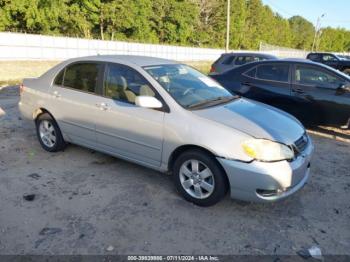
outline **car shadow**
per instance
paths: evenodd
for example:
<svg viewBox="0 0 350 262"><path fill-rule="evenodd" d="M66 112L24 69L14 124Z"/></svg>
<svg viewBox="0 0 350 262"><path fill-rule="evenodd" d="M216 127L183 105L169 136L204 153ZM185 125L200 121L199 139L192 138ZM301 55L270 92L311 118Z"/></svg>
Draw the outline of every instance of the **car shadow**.
<svg viewBox="0 0 350 262"><path fill-rule="evenodd" d="M344 142L349 142L350 144L350 129L345 130L329 126L310 126L307 130L316 135L323 136L333 139L340 140Z"/></svg>

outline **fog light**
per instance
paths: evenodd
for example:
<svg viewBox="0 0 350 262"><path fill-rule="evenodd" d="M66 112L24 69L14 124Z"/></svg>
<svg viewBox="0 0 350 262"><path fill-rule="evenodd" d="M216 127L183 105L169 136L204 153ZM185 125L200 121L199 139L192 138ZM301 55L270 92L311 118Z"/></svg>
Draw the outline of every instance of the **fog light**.
<svg viewBox="0 0 350 262"><path fill-rule="evenodd" d="M269 197L278 195L282 194L285 190L280 189L272 190L257 189L256 191L257 193L258 194L264 197Z"/></svg>

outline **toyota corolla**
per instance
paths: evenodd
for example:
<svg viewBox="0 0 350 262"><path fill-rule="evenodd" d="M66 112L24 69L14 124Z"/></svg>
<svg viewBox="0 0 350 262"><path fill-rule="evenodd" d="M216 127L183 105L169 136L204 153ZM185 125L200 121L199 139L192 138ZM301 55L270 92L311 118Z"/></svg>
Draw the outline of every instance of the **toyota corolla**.
<svg viewBox="0 0 350 262"><path fill-rule="evenodd" d="M69 143L77 144L115 156L153 169L172 174L177 189L184 198L198 205L207 206L217 203L229 191L232 198L258 202L270 202L288 197L303 187L309 177L311 156L313 151L313 145L303 126L292 116L275 108L232 94L215 81L186 65L164 59L136 56L96 56L73 59L61 63L38 78L23 80L19 105L21 113L35 123L38 139L42 147L49 152L56 152L61 150Z"/></svg>

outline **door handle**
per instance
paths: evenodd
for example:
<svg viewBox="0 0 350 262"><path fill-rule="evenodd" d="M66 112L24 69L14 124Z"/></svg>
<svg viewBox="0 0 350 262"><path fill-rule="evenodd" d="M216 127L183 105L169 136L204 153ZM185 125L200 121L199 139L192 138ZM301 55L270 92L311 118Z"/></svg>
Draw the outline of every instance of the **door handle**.
<svg viewBox="0 0 350 262"><path fill-rule="evenodd" d="M293 89L293 92L300 94L304 94L305 92L300 88L295 88L297 89Z"/></svg>
<svg viewBox="0 0 350 262"><path fill-rule="evenodd" d="M248 87L252 86L252 83L248 82L243 82L242 85L245 86L250 86Z"/></svg>
<svg viewBox="0 0 350 262"><path fill-rule="evenodd" d="M110 108L107 103L101 102L103 103L97 103L96 106L102 110L106 111L107 110Z"/></svg>
<svg viewBox="0 0 350 262"><path fill-rule="evenodd" d="M54 97L59 98L62 96L57 92L59 91L54 91L53 93Z"/></svg>

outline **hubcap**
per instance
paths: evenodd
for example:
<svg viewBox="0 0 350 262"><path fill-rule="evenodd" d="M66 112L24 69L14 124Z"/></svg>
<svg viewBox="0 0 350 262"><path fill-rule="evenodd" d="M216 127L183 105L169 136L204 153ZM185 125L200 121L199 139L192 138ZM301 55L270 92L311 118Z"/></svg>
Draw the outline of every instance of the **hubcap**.
<svg viewBox="0 0 350 262"><path fill-rule="evenodd" d="M198 160L192 159L183 163L180 169L179 174L181 184L185 191L190 195L195 198L200 199L204 199L209 197L213 193L215 184L214 177L210 169L202 162Z"/></svg>
<svg viewBox="0 0 350 262"><path fill-rule="evenodd" d="M56 140L56 136L54 127L51 122L47 121L48 120L44 120L40 122L39 127L39 132L41 140L44 144L46 146L51 148L55 146Z"/></svg>

